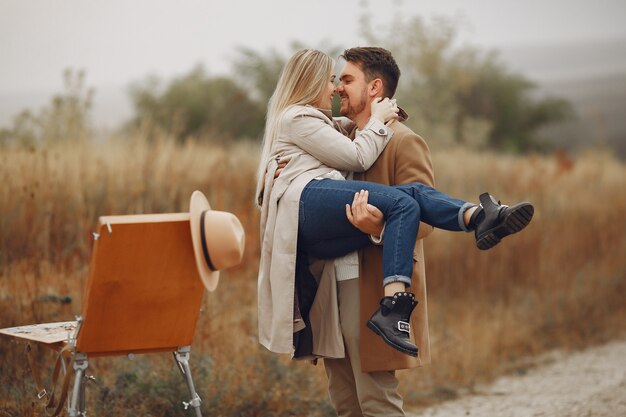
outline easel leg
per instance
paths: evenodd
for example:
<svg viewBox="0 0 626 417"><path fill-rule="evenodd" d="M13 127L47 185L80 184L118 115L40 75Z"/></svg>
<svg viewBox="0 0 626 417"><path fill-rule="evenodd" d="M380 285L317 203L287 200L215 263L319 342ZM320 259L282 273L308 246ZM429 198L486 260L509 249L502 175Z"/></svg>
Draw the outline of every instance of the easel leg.
<svg viewBox="0 0 626 417"><path fill-rule="evenodd" d="M88 367L88 359L86 354L82 353L76 353L75 356L73 365L74 373L74 383L69 410L69 417L85 417L85 372Z"/></svg>
<svg viewBox="0 0 626 417"><path fill-rule="evenodd" d="M174 355L178 367L186 381L189 392L191 396L191 400L188 402L183 401L184 409L186 410L190 407L195 410L196 417L202 417L200 407L201 400L198 394L196 393L191 374L189 364L190 346L178 347Z"/></svg>

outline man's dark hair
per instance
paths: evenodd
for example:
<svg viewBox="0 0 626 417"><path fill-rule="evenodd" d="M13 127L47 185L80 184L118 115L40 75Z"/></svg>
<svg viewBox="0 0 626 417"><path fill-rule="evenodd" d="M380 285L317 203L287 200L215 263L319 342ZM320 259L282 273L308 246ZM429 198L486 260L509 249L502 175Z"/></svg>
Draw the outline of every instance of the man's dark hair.
<svg viewBox="0 0 626 417"><path fill-rule="evenodd" d="M400 70L395 60L390 52L384 48L376 47L356 47L345 50L341 57L347 61L360 67L364 74L367 82L377 78L382 79L384 86L384 92L385 96L390 98L394 96L400 75Z"/></svg>

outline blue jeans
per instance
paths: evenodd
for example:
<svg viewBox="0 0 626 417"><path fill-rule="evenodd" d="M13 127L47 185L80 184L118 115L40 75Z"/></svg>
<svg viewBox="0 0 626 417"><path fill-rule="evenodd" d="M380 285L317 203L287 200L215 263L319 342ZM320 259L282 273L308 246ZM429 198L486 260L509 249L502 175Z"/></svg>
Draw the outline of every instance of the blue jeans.
<svg viewBox="0 0 626 417"><path fill-rule="evenodd" d="M317 258L328 259L339 257L370 244L369 236L358 230L348 221L345 210L345 204L351 204L356 193L366 189L369 193L368 202L381 210L385 217L385 227L383 249L383 285L398 281L410 285L413 268L413 253L420 221L441 229L452 231L467 231L463 221L463 212L473 205L464 201L451 197L427 185L417 183L389 186L371 182L360 181L323 179L310 181L302 192L300 199L298 234L298 248Z"/></svg>

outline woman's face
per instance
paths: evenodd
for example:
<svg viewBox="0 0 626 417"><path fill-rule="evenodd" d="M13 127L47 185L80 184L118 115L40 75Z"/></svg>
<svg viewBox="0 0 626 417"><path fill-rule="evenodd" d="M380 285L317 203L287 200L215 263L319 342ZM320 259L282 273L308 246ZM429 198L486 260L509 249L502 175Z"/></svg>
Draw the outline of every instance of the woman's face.
<svg viewBox="0 0 626 417"><path fill-rule="evenodd" d="M318 104L315 106L322 109L332 109L332 102L336 87L335 82L336 75L332 71L330 75L329 73L328 82L323 94Z"/></svg>

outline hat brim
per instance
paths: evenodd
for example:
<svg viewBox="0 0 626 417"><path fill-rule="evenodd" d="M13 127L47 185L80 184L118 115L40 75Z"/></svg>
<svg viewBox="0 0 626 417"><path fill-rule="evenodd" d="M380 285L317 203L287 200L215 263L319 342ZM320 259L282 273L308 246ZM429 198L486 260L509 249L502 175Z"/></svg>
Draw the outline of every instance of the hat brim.
<svg viewBox="0 0 626 417"><path fill-rule="evenodd" d="M210 204L202 192L198 191L193 191L190 201L190 226L195 259L199 275L205 287L208 291L214 291L218 285L219 277L219 270L214 271L210 269L206 261L202 247L201 236L201 227L200 223L202 211L211 210Z"/></svg>

